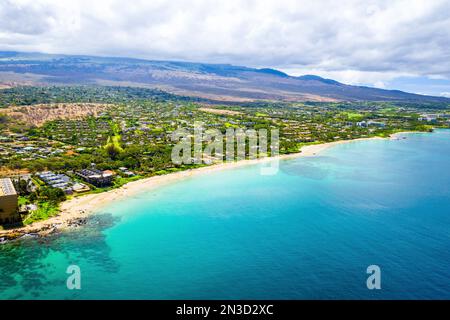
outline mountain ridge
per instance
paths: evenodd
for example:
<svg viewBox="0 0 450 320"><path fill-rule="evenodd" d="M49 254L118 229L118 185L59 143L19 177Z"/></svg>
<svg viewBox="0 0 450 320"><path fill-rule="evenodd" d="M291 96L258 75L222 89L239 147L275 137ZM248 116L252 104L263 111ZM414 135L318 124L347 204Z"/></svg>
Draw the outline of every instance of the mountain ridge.
<svg viewBox="0 0 450 320"><path fill-rule="evenodd" d="M81 55L49 54L33 52L0 51L0 86L17 85L99 85L126 86L161 89L171 93L223 101L253 101L268 100L291 101L321 101L325 102L344 101L390 101L450 103L449 98L420 95L396 90L388 90L362 86L347 85L331 79L327 79L314 75L292 76L272 68L254 68L229 64L218 64L176 61L155 60L121 57L108 57Z"/></svg>

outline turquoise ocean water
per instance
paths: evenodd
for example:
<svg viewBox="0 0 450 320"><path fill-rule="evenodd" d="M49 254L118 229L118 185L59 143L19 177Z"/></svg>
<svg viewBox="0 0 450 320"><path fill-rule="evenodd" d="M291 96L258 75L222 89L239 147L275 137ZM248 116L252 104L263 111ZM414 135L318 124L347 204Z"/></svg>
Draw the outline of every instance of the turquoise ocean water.
<svg viewBox="0 0 450 320"><path fill-rule="evenodd" d="M90 219L87 226L44 239L26 239L0 246L0 299L107 299L111 298L178 299L424 299L450 299L450 130L439 130L431 134L408 134L405 140L371 140L338 145L313 158L300 158L281 161L280 172L274 176L261 176L258 164L189 178L112 204ZM81 268L81 290L67 290L66 285L66 268L73 263ZM381 268L381 290L368 290L366 286L366 267L374 264Z"/></svg>

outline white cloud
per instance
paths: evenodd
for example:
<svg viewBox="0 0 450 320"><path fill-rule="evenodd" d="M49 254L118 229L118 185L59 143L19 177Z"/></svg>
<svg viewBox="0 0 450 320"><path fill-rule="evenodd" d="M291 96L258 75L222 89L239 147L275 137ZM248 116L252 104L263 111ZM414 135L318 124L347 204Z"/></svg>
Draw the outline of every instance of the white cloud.
<svg viewBox="0 0 450 320"><path fill-rule="evenodd" d="M382 81L378 81L373 84L375 88L385 89L386 88L386 84Z"/></svg>
<svg viewBox="0 0 450 320"><path fill-rule="evenodd" d="M291 75L298 76L308 74L312 74L339 81L343 83L354 85L368 85L380 88L387 88L386 83L394 79L401 77L408 77L410 78L418 76L412 73L395 71L364 71L347 69L349 70L335 70L329 71L321 69L300 68L292 67L282 68L281 70Z"/></svg>
<svg viewBox="0 0 450 320"><path fill-rule="evenodd" d="M395 77L412 75L449 78L450 74L450 2L446 0L360 0L323 1L273 0L226 1L196 0L189 1L139 0L125 2L121 0L79 0L75 1L45 0L0 0L0 49L38 51L57 53L114 55L161 59L174 59L207 62L229 63L253 66L269 66L287 70L300 70L325 76L349 83L381 84Z"/></svg>

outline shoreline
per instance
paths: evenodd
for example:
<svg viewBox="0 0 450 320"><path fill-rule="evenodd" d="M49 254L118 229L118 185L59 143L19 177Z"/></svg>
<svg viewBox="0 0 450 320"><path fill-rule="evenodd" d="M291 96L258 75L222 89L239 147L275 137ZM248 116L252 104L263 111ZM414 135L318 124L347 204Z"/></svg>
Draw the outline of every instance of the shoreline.
<svg viewBox="0 0 450 320"><path fill-rule="evenodd" d="M175 172L163 175L150 177L127 183L119 188L100 193L94 194L81 195L61 203L60 207L60 211L57 215L46 220L36 222L28 226L5 230L0 230L0 245L4 241L8 241L29 235L40 236L46 236L65 229L83 225L88 217L94 214L112 202L137 194L145 190L151 190L158 187L202 174L206 174L249 165L253 165L270 162L275 159L280 160L292 159L302 157L310 157L315 156L327 149L337 145L370 140L377 140L398 139L398 135L410 133L408 132L400 132L393 134L386 138L376 137L361 138L309 145L302 147L299 152L290 154L279 155L275 157L269 157L251 160L244 160L215 164L204 167Z"/></svg>

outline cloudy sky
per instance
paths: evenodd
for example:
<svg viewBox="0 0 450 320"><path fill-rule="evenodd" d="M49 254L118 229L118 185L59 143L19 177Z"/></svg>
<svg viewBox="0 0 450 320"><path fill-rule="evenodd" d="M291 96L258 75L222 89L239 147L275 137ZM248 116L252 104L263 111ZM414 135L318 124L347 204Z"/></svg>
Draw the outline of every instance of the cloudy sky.
<svg viewBox="0 0 450 320"><path fill-rule="evenodd" d="M293 75L316 74L351 84L360 84L405 90L418 93L450 96L450 0L341 0L337 1L327 0L229 0L225 1L203 0L135 0L126 2L122 0L0 0L0 50L33 51L52 53L82 54L137 57L141 58L236 64L257 67L273 67Z"/></svg>

